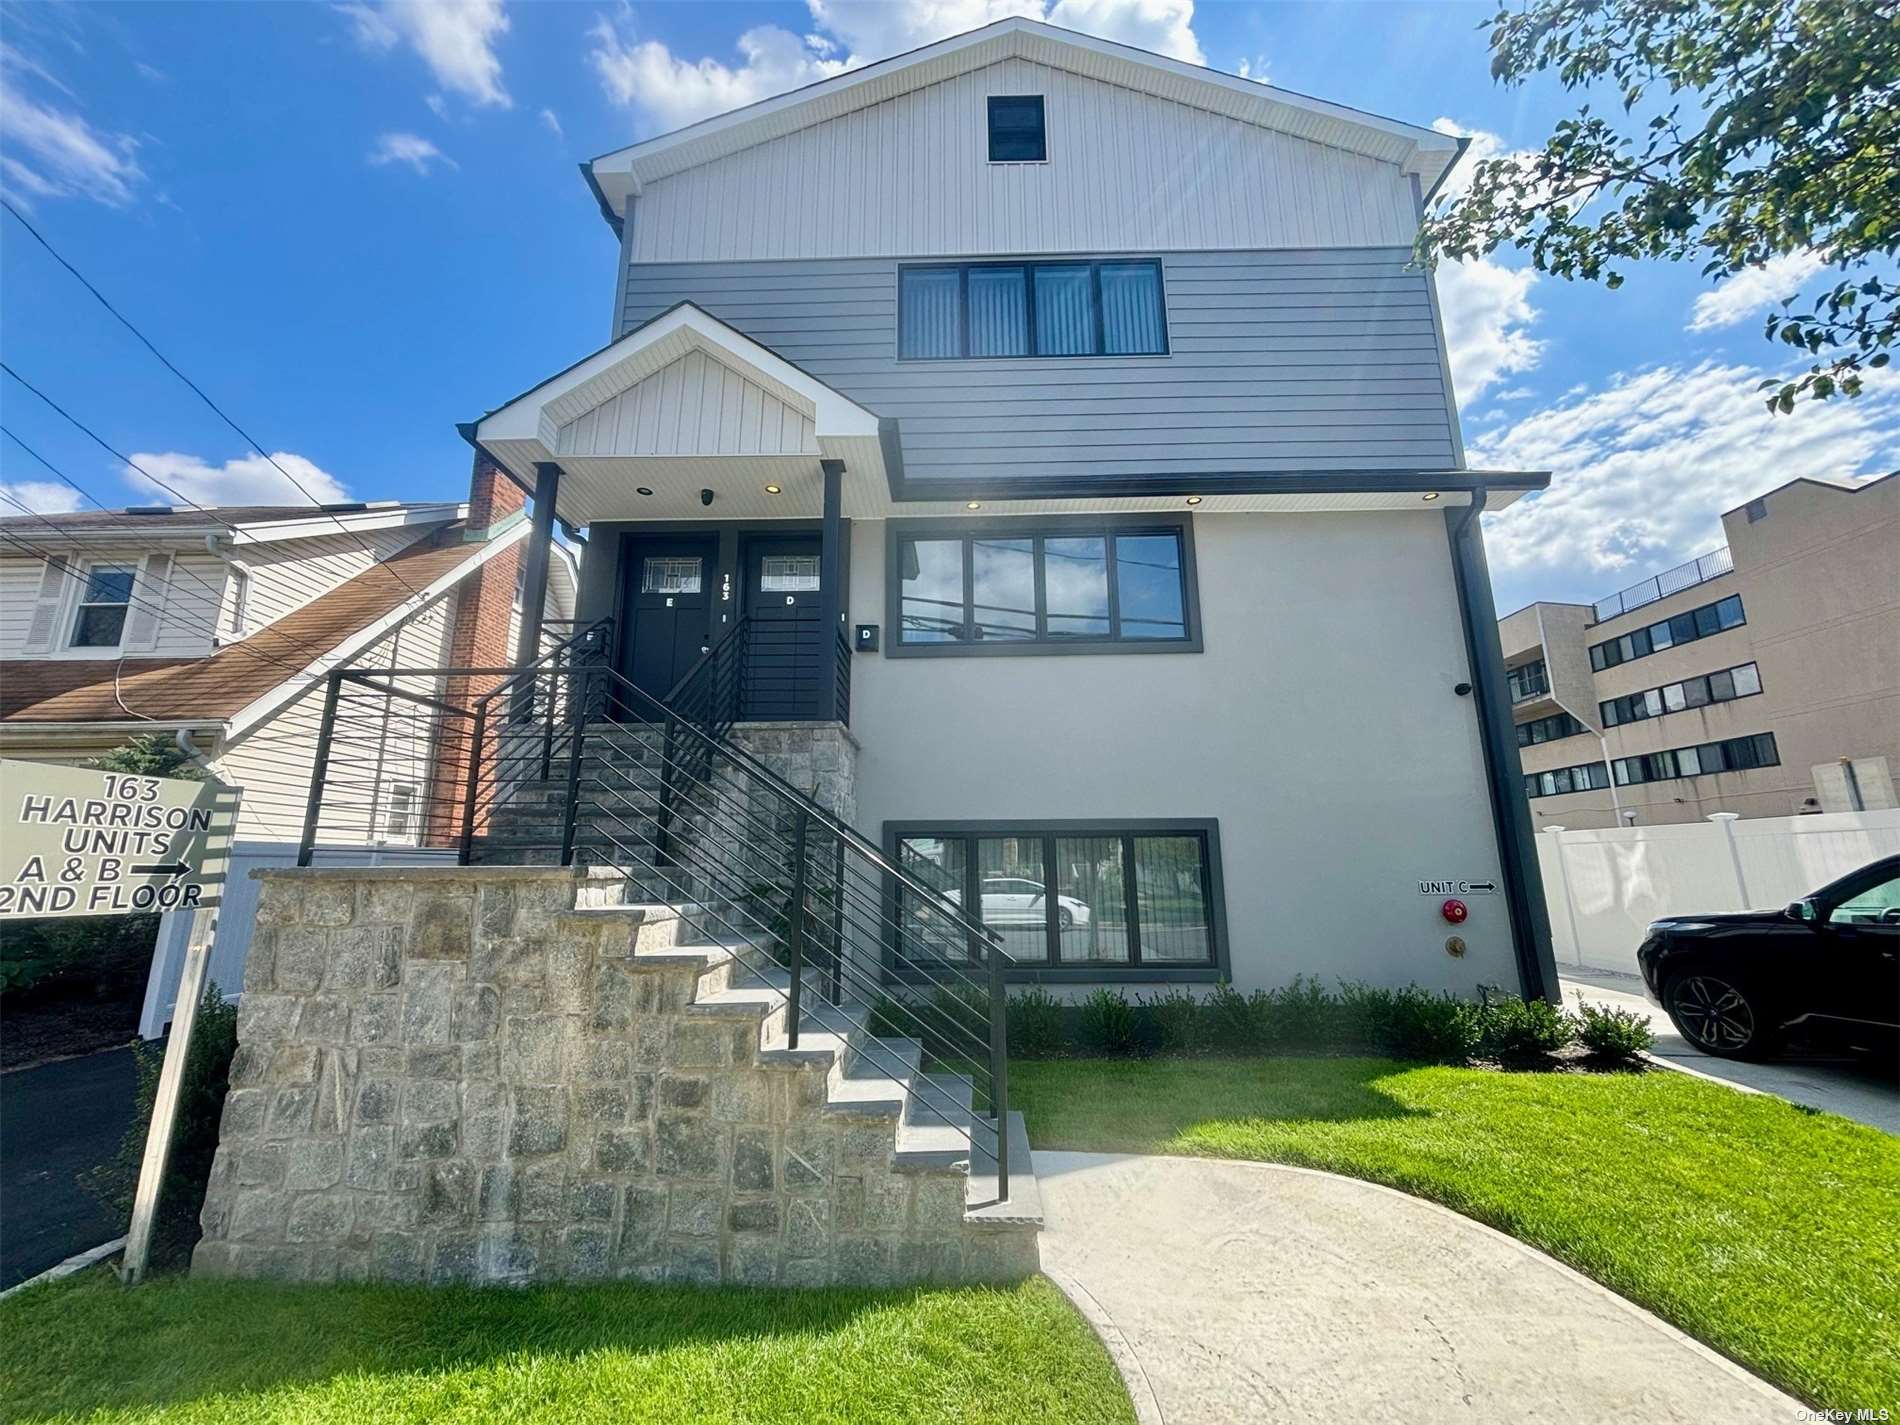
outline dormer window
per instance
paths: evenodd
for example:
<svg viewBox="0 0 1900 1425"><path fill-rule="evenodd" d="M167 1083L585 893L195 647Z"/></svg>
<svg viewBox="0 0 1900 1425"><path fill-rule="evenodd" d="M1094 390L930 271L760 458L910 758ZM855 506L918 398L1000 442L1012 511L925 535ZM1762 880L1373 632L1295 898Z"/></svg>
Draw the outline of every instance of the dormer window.
<svg viewBox="0 0 1900 1425"><path fill-rule="evenodd" d="M77 608L70 646L76 648L116 648L121 642L137 571L133 565L95 564L89 568Z"/></svg>
<svg viewBox="0 0 1900 1425"><path fill-rule="evenodd" d="M988 98L988 156L991 163L1046 162L1047 158L1044 97L1040 95L1021 96L992 96Z"/></svg>

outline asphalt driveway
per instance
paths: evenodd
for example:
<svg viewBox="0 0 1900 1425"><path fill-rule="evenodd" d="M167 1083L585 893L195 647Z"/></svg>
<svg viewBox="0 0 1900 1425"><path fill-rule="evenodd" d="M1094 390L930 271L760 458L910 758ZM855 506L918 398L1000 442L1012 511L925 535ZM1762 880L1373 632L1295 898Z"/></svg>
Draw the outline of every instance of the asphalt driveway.
<svg viewBox="0 0 1900 1425"><path fill-rule="evenodd" d="M78 1174L114 1155L133 1118L136 1070L130 1047L124 1047L0 1074L0 1290L125 1232L127 1224L108 1213L76 1184Z"/></svg>
<svg viewBox="0 0 1900 1425"><path fill-rule="evenodd" d="M1311 1420L1404 1421L1412 1425L1534 1420L1550 1425L1785 1425L1800 1418L1801 1404L1636 1306L1522 1243L1437 1205L1371 1183L1285 1166L1187 1158L1040 1152L1033 1154L1045 1211L1042 1265L1101 1334L1130 1388L1142 1425L1250 1425Z"/></svg>
<svg viewBox="0 0 1900 1425"><path fill-rule="evenodd" d="M1881 1065L1869 1059L1844 1056L1792 1056L1756 1062L1723 1059L1701 1053L1680 1035L1664 1011L1645 1000L1641 979L1602 972L1569 970L1561 972L1565 1005L1573 1010L1584 1001L1647 1014L1656 1041L1651 1053L1666 1062L1742 1088L1773 1094L1795 1103L1827 1111L1900 1136L1900 1080L1894 1065Z"/></svg>

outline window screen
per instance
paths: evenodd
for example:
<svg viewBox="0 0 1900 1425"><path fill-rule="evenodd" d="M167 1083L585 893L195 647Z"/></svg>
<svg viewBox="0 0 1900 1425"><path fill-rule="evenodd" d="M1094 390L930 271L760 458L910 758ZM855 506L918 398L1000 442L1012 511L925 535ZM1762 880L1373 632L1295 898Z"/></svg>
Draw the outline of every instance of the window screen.
<svg viewBox="0 0 1900 1425"><path fill-rule="evenodd" d="M1039 95L1025 96L992 96L988 98L988 154L990 162L1044 162L1047 156L1044 97Z"/></svg>

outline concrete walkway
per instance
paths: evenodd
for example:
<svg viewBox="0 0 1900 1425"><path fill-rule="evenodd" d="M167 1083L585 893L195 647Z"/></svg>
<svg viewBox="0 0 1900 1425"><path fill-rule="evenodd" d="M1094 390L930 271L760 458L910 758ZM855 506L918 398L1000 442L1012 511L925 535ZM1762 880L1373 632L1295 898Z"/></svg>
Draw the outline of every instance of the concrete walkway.
<svg viewBox="0 0 1900 1425"><path fill-rule="evenodd" d="M1044 1269L1096 1325L1128 1382L1143 1425L1216 1425L1286 1421L1543 1422L1552 1425L1696 1425L1794 1422L1801 1405L1642 1310L1532 1249L1450 1211L1386 1188L1318 1172L1255 1163L1038 1151L1034 1155L1045 1207Z"/></svg>
<svg viewBox="0 0 1900 1425"><path fill-rule="evenodd" d="M1565 1007L1575 1009L1584 1001L1647 1014L1655 1040L1652 1053L1663 1061L1742 1088L1772 1094L1802 1105L1830 1112L1900 1136L1900 1078L1895 1065L1849 1056L1791 1055L1757 1062L1725 1059L1704 1054L1682 1037L1664 1011L1646 1001L1640 978L1567 968L1560 971Z"/></svg>

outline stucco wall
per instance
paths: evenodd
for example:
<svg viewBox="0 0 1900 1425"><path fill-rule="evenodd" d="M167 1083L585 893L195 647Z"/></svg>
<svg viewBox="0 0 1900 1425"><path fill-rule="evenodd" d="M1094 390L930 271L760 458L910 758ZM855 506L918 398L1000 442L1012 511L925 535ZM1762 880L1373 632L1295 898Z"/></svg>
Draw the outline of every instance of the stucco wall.
<svg viewBox="0 0 1900 1425"><path fill-rule="evenodd" d="M1442 516L1406 513L1198 516L1194 523L1205 653L896 659L860 653L853 666L852 729L860 744L856 784L859 826L880 839L886 820L1216 817L1219 821L1234 983L1244 988L1283 983L1299 973L1469 991L1478 982L1517 986L1504 896L1472 896L1464 959L1448 957L1438 898L1419 894L1420 878L1500 878L1474 704L1451 690L1469 676ZM849 623L884 624L885 525L864 520L855 524Z"/></svg>

